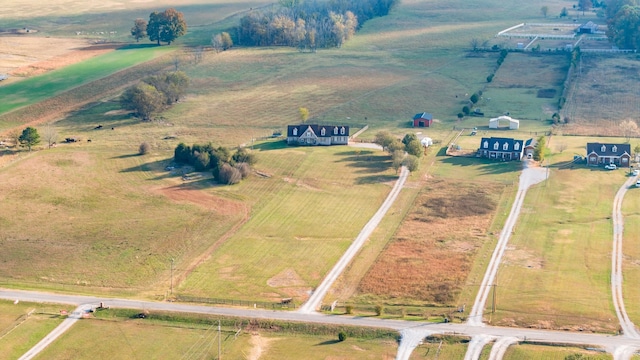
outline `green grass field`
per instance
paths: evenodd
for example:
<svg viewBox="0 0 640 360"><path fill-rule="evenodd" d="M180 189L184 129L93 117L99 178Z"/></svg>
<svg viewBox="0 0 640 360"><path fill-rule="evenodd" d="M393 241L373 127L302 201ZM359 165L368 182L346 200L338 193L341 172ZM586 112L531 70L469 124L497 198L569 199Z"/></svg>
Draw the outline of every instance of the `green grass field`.
<svg viewBox="0 0 640 360"><path fill-rule="evenodd" d="M17 359L38 342L64 319L57 315L61 309L70 311L74 308L65 305L37 304L20 302L16 304L12 302L3 300L0 303L0 352L3 358L10 359Z"/></svg>
<svg viewBox="0 0 640 360"><path fill-rule="evenodd" d="M568 150L549 159L552 167L549 180L530 189L524 204L520 219L498 275L497 313L491 316L491 323L517 325L532 324L572 329L583 327L615 332L617 327L617 321L611 305L610 283L611 245L612 241L611 216L613 198L620 185L628 178L624 169L610 172L599 167L589 168L583 165L577 165L572 168L557 168L564 159L569 160L574 153L579 153L589 139L585 138L556 138L552 141L568 141ZM588 191L595 187L599 188L597 192Z"/></svg>
<svg viewBox="0 0 640 360"><path fill-rule="evenodd" d="M325 148L302 148L275 150L260 152L260 159L265 159L256 166L261 170L273 174L271 179L256 179L231 188L219 189L230 197L241 196L247 199L260 199L252 211L249 221L188 278L179 291L202 296L278 300L283 297L294 297L297 302L321 281L385 198L391 186L382 182L394 180L396 174L386 168L387 156L380 152L365 151L358 155L351 149L340 147Z"/></svg>
<svg viewBox="0 0 640 360"><path fill-rule="evenodd" d="M471 38L490 39L500 30L524 21L543 21L539 3L516 1L404 1L390 16L373 20L341 48L302 54L289 48L238 48L215 55L208 52L201 64L183 64L193 83L185 100L147 123L122 113L113 98L79 109L54 125L60 137L78 136L83 142L26 154L0 169L0 245L0 285L90 293L105 292L161 299L170 287L170 259L175 258L179 294L254 300L302 299L319 283L386 196L395 176L382 152L356 152L347 148L289 148L276 141L252 141L299 121L298 107L307 107L311 114L310 123L346 124L356 129L368 123L372 128L361 137L371 139L377 130L387 129L400 136L415 130L408 125L416 112L430 111L437 120L433 128L418 130L442 142L412 178L413 188L405 193L362 252L363 256L334 290L347 297L397 228L423 183L433 176L505 184L490 231L497 234L507 215L521 164L446 157L440 153L454 134L453 127L478 127L481 133L474 137L465 132L458 142L465 149L477 148L481 136L531 137L547 130L556 98L537 98L538 89L559 89L566 66L561 56L509 55L490 85L485 79L494 69L497 53L469 54ZM609 172L585 168L561 169L557 166L583 151L586 138L552 137L551 180L530 190L520 221L498 276L497 314L488 315L491 322L503 325L534 325L614 331L618 325L611 307L609 280L611 236L610 214L613 195L624 178L623 171ZM215 186L207 173L199 180L183 184L179 176L164 171L178 142L205 143L210 141L217 146L251 145L258 158L256 169L267 176L254 175L236 187ZM122 351L111 358L136 358L154 343L178 336L176 351L188 351L206 330L164 329L161 334L135 342L146 325L133 321L113 326L99 321L85 323L41 358L64 358L72 351ZM1 112L21 106L153 57L157 47L139 50L122 50L8 87ZM135 17L148 17L149 9L128 3L120 14L104 16L104 22L92 22L102 16L97 9L86 9L86 14L72 14L57 26L46 17L37 19L45 34L72 34L97 28L118 29L117 39L123 40ZM187 4L182 8L193 31L177 43L207 45L213 32L226 28L237 11L266 4L259 1L248 3ZM365 344L317 344L328 340L302 339L273 340L263 357L279 358L282 347L301 349L318 345L321 354L369 347ZM487 131L488 118L506 111L523 118L519 132ZM488 117L456 119L469 94L485 89L479 105ZM625 242L632 260L625 263L625 282L633 285L640 276L634 242ZM636 236L637 203L625 202L628 238ZM121 346L109 350L106 343L86 343L82 331L95 334L93 340L112 332ZM472 284L485 272L486 263L477 258L467 283ZM22 27L25 20L11 17L0 11L1 27ZM626 285L627 307L633 309L639 292ZM137 157L137 147L145 140L152 145L151 155ZM467 345L450 346L451 357L461 357ZM395 353L395 345L387 344L368 353ZM479 256L490 256L489 242L478 251ZM460 297L474 299L470 284ZM66 11L60 6L49 13L58 17ZM551 9L560 8L564 1L549 1ZM250 339L242 339L238 348L245 350ZM564 152L556 148L560 141L568 143ZM640 313L631 309L631 317L640 319ZM566 290L579 285L583 292ZM99 123L106 129L92 130Z"/></svg>
<svg viewBox="0 0 640 360"><path fill-rule="evenodd" d="M636 305L639 298L640 300L640 290L636 285L640 279L640 249L638 241L640 238L640 226L638 223L640 212L640 188L632 186L625 197L622 208L624 220L623 251L624 255L623 262L623 292L626 309L631 319L634 323L640 323L640 310Z"/></svg>
<svg viewBox="0 0 640 360"><path fill-rule="evenodd" d="M517 345L513 345L508 348L503 358L510 360L536 360L541 359L548 360L559 360L566 359L566 357L575 354L579 354L586 358L596 360L605 360L614 358L609 354L586 350L579 348L552 346L535 345L527 344L519 344Z"/></svg>
<svg viewBox="0 0 640 360"><path fill-rule="evenodd" d="M235 359L254 358L267 359L300 358L304 353L304 358L321 360L336 356L352 359L392 359L397 350L397 343L393 339L383 338L363 338L349 337L343 342L337 342L337 333L333 335L307 335L286 331L254 329L249 326L222 325L219 336L217 320L204 317L192 318L188 322L175 319L138 319L96 314L98 318L94 318L78 322L55 342L38 355L37 359L66 359L70 357L82 359L147 359L168 358L185 359L218 358L218 350L222 358Z"/></svg>
<svg viewBox="0 0 640 360"><path fill-rule="evenodd" d="M167 47L144 46L144 47L131 46L122 48L112 52L42 75L24 80L10 85L0 87L0 96L3 100L0 106L0 114L10 111L14 109L41 101L70 89L96 80L107 76L126 68L149 60L174 49Z"/></svg>

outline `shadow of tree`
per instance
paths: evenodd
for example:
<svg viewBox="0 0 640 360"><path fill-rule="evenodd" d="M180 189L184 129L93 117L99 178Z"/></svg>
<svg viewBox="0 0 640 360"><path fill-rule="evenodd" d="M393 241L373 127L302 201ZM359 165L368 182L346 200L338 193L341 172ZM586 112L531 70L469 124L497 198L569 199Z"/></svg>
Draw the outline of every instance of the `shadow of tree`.
<svg viewBox="0 0 640 360"><path fill-rule="evenodd" d="M329 340L321 342L313 346L315 346L332 345L340 342L340 340L336 339L332 339L334 340Z"/></svg>
<svg viewBox="0 0 640 360"><path fill-rule="evenodd" d="M461 167L473 166L477 167L482 174L502 174L520 171L522 168L522 163L519 161L499 161L481 158L461 157L450 156L441 160L442 163Z"/></svg>

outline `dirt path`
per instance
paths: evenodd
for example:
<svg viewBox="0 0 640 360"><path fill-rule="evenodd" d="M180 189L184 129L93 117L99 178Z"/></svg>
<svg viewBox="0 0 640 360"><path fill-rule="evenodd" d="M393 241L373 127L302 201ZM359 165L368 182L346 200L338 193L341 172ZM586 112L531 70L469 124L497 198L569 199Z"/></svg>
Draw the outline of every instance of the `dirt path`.
<svg viewBox="0 0 640 360"><path fill-rule="evenodd" d="M502 231L482 282L467 323L474 326L481 326L483 323L483 314L487 299L494 283L498 268L514 227L517 221L528 188L533 185L546 180L548 173L548 169L539 167L531 166L529 161L524 161L524 168L520 177L518 192L509 215Z"/></svg>
<svg viewBox="0 0 640 360"><path fill-rule="evenodd" d="M248 356L248 360L259 360L263 353L267 351L272 341L280 340L279 339L269 338L265 338L259 335L260 334L256 334L251 336L250 343L252 346Z"/></svg>
<svg viewBox="0 0 640 360"><path fill-rule="evenodd" d="M614 198L613 211L613 241L612 262L611 283L614 307L624 335L630 338L636 339L640 339L640 335L637 330L634 324L629 317L624 304L622 287L623 281L622 267L623 253L622 245L624 229L624 219L622 213L622 205L624 197L629 187L634 185L637 177L636 175L627 180L621 187Z"/></svg>
<svg viewBox="0 0 640 360"><path fill-rule="evenodd" d="M492 347L489 357L489 360L498 360L502 359L505 353L509 346L513 344L518 343L518 339L514 337L502 337L497 340Z"/></svg>

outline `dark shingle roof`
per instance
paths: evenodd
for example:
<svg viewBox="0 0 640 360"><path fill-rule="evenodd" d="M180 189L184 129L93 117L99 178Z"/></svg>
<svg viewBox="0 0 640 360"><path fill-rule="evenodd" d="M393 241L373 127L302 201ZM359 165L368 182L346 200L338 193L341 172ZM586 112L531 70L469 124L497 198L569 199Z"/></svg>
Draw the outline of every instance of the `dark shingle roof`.
<svg viewBox="0 0 640 360"><path fill-rule="evenodd" d="M587 143L587 154L595 153L601 156L620 156L626 153L631 155L631 151L630 144L616 144L606 143L608 144L600 143Z"/></svg>
<svg viewBox="0 0 640 360"><path fill-rule="evenodd" d="M349 126L324 125L310 124L301 124L297 125L288 125L287 130L287 136L290 137L301 136L310 127L317 137L330 137L334 135L334 128L338 128L338 136L349 136ZM345 127L345 133L341 135L340 130ZM325 136L321 135L323 127L325 130ZM292 134L294 129L297 129L297 135Z"/></svg>
<svg viewBox="0 0 640 360"><path fill-rule="evenodd" d="M480 149L484 150L501 151L513 152L514 151L523 151L523 140L518 140L511 138L504 138L492 137L490 138L482 138L480 144ZM497 142L498 144L498 149L493 148ZM504 149L504 144L507 144L507 150ZM518 144L518 148L515 150L515 144Z"/></svg>

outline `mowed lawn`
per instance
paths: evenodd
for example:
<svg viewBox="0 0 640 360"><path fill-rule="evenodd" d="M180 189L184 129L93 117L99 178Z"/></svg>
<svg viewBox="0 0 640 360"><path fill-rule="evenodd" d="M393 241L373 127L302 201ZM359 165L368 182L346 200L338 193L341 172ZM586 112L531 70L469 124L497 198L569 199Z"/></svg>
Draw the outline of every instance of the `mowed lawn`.
<svg viewBox="0 0 640 360"><path fill-rule="evenodd" d="M218 358L218 336L217 325L181 324L177 323L157 322L141 319L134 319L122 321L109 321L92 319L78 322L55 342L38 355L36 359L178 359ZM343 358L363 360L372 359L394 359L397 349L397 343L389 339L365 339L349 338L343 342L337 342L337 336L271 333L267 331L237 331L241 329L223 327L220 340L220 358L231 359L258 358L268 360L301 358L323 360L329 358Z"/></svg>
<svg viewBox="0 0 640 360"><path fill-rule="evenodd" d="M253 180L235 187L222 188L218 191L231 192L240 197L260 199L252 211L248 222L233 236L215 251L209 259L197 268L179 288L180 294L253 300L278 300L284 297L294 297L296 302L301 302L322 279L358 234L386 197L396 176L389 168L389 158L385 153L365 150L359 154L347 147L325 148L293 148L261 151L257 168L262 172L269 174L270 178Z"/></svg>
<svg viewBox="0 0 640 360"><path fill-rule="evenodd" d="M131 46L113 51L67 67L5 86L0 86L0 97L2 101L0 105L0 114L24 106L38 102L75 87L104 77L131 66L150 60L159 55L175 50L169 47L143 46L145 47Z"/></svg>
<svg viewBox="0 0 640 360"><path fill-rule="evenodd" d="M511 345L505 353L503 358L509 360L563 360L572 355L580 355L584 358L596 360L603 360L612 359L612 354L586 350L581 348L549 346L526 344L518 344L516 345Z"/></svg>
<svg viewBox="0 0 640 360"><path fill-rule="evenodd" d="M624 198L622 209L624 218L623 250L624 256L622 261L623 267L623 291L626 310L632 321L636 324L640 324L640 290L637 285L640 279L640 189L632 184Z"/></svg>
<svg viewBox="0 0 640 360"><path fill-rule="evenodd" d="M70 311L74 308L65 305L58 305L26 303L21 302L17 304L11 301L0 300L0 353L4 359L17 359L38 342L59 324L64 319L56 314L63 309Z"/></svg>
<svg viewBox="0 0 640 360"><path fill-rule="evenodd" d="M484 313L490 323L498 325L537 326L546 328L581 329L605 332L616 332L618 322L612 307L610 283L612 231L611 215L614 195L627 177L626 170L607 171L600 167L587 167L583 165L577 165L572 168L552 168L548 180L531 188L527 194L518 223L514 231L497 277L496 314ZM490 300L486 306L492 305Z"/></svg>
<svg viewBox="0 0 640 360"><path fill-rule="evenodd" d="M157 153L142 157L138 156L135 149L117 151L99 144L83 142L74 144L65 144L51 150L35 152L0 170L0 228L0 240L3 250L0 254L0 272L3 282L26 286L65 289L76 286L75 291L90 291L81 289L110 288L114 291L126 292L131 289L149 291L160 281L162 289L155 294L163 294L168 287L170 259L174 258L177 265L188 263L243 218L244 213L235 200L222 199L205 192L198 192L198 201L190 201L194 196L189 194L190 187L182 187L178 176L164 171L169 154Z"/></svg>
<svg viewBox="0 0 640 360"><path fill-rule="evenodd" d="M504 62L496 72L493 81L487 84L481 100L476 104L487 116L496 117L507 112L515 119L540 120L551 119L553 113L557 112L558 100L562 94L563 84L566 77L570 62L566 54L538 54L513 52L508 54Z"/></svg>

